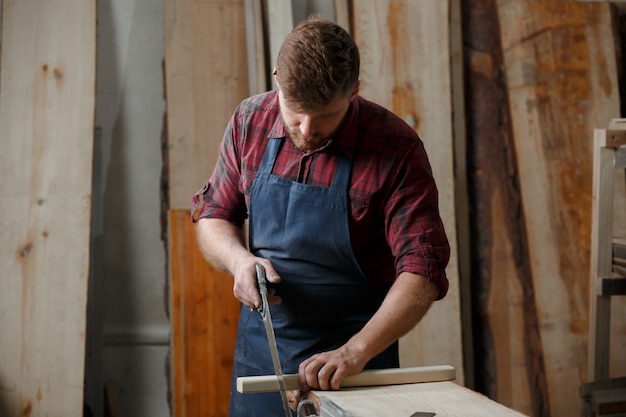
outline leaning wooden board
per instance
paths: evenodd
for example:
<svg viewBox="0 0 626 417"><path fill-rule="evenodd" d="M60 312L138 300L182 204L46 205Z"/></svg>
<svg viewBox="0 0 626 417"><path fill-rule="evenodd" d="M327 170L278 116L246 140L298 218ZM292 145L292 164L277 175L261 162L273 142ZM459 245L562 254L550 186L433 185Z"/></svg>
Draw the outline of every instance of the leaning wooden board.
<svg viewBox="0 0 626 417"><path fill-rule="evenodd" d="M387 107L411 125L419 134L425 143L439 191L439 206L451 246L451 256L447 271L450 282L450 290L446 298L436 303L423 321L400 342L401 366L412 366L439 363L450 363L457 371L457 381L464 382L463 350L461 336L460 290L458 271L455 195L453 128L453 102L451 58L451 1L434 0L414 1L369 0L351 3L353 34L361 52L361 95Z"/></svg>
<svg viewBox="0 0 626 417"><path fill-rule="evenodd" d="M608 4L589 4L556 0L537 1L525 0L497 0L497 5L516 159L515 163L519 172L525 234L527 239L531 281L525 289L535 289L524 296L534 298L538 327L525 329L539 335L539 349L532 355L519 350L519 357L507 357L505 352L498 352L500 346L512 346L520 342L512 327L500 327L501 333L493 335L499 363L512 365L526 360L528 382L534 397L534 415L578 415L579 403L571 400L581 383L586 381L588 300L592 161L591 147L594 128L602 127L619 114L618 85L610 8ZM510 309L500 300L502 292L493 288L489 307L495 316L501 308ZM612 369L621 374L626 370L626 356L617 354ZM499 382L520 380L503 366L498 372ZM623 350L624 330L616 332L615 347ZM547 385L545 390L534 380L539 371L544 372ZM533 369L532 361L543 360L543 369Z"/></svg>
<svg viewBox="0 0 626 417"><path fill-rule="evenodd" d="M199 0L166 0L164 4L165 58L165 82L167 102L166 187L164 210L171 210L164 214L169 222L170 295L172 324L172 360L171 364L173 416L178 417L193 417L201 415L225 416L228 412L230 385L239 303L232 295L232 277L213 268L201 256L195 243L195 231L189 217L189 208L192 195L210 175L216 162L219 145L229 118L241 99L245 98L249 92L244 0L210 2Z"/></svg>
<svg viewBox="0 0 626 417"><path fill-rule="evenodd" d="M0 108L0 356L0 416L80 416L83 412L83 392L87 285L89 262L93 140L94 132L96 41L96 2L88 0L78 2L66 0L24 0L3 2Z"/></svg>
<svg viewBox="0 0 626 417"><path fill-rule="evenodd" d="M244 0L209 2L201 0L165 0L164 5L165 56L165 83L167 102L167 183L168 209L189 209L191 196L210 175L217 159L217 151L228 121L238 103L249 94L248 69Z"/></svg>
<svg viewBox="0 0 626 417"><path fill-rule="evenodd" d="M239 316L240 305L232 295L232 277L225 273L214 268L203 259L196 242L195 229L189 218L189 210L171 210L169 214L170 235L170 289L172 340L172 403L174 416L227 416L228 410L237 323Z"/></svg>
<svg viewBox="0 0 626 417"><path fill-rule="evenodd" d="M525 415L508 408L482 395L451 381L412 384L394 385L378 387L350 388L337 391L315 391L309 394L309 398L320 406L320 415L326 417L420 417L425 416L448 417L521 417ZM325 404L325 399L330 400L333 404Z"/></svg>

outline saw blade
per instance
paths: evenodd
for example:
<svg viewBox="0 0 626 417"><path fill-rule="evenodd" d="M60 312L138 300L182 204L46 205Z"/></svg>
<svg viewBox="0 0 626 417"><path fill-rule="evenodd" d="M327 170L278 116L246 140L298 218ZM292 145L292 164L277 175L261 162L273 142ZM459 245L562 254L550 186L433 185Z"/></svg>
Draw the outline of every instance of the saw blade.
<svg viewBox="0 0 626 417"><path fill-rule="evenodd" d="M256 272L259 290L262 300L262 305L258 310L262 317L266 332L272 361L276 377L277 377L286 417L292 417L284 379L278 353L276 342L267 295L267 289L265 271L264 267L258 263L256 266Z"/></svg>

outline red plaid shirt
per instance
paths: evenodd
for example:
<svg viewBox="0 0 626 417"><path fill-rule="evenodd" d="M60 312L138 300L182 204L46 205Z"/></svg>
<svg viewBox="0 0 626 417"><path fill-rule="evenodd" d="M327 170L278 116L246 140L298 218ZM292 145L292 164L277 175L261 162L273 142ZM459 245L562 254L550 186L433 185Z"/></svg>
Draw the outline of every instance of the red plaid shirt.
<svg viewBox="0 0 626 417"><path fill-rule="evenodd" d="M440 299L446 294L448 287L445 269L449 259L450 250L438 209L437 190L423 144L414 130L391 112L376 104L358 96L352 101L344 120L327 146L312 152L299 151L288 139L284 141L273 169L273 175L316 186L331 186L339 153L346 155L353 161L349 193L351 210L349 224L353 249L362 269L371 282L392 282L400 272L412 272L426 277L440 287ZM241 226L247 217L252 184L270 138L288 138L280 113L277 91L272 91L245 99L237 108L228 125L220 148L218 161L212 176L192 198L192 217L194 221L204 217L220 218Z"/></svg>

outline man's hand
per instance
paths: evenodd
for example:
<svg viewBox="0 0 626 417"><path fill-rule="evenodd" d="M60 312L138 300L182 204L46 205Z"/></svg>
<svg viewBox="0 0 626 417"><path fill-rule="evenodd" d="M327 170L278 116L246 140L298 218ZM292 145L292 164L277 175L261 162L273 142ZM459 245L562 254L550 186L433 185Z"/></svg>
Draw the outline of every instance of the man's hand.
<svg viewBox="0 0 626 417"><path fill-rule="evenodd" d="M256 272L256 264L261 264L264 268L268 282L276 284L281 281L280 277L272 266L271 262L263 258L251 256L237 263L233 272L234 279L233 290L234 296L244 304L252 308L259 308L262 303L258 288ZM268 287L268 304L280 304L283 300L275 294L275 289Z"/></svg>
<svg viewBox="0 0 626 417"><path fill-rule="evenodd" d="M233 292L236 298L245 305L254 308L261 307L261 298L258 290L255 264L260 264L265 268L267 280L272 283L278 283L282 280L268 259L256 257L248 251L244 241L243 231L240 227L221 219L204 218L198 220L196 226L197 237L200 249L206 259L218 268L229 272L234 276ZM281 302L281 298L274 296L273 289L268 289L268 303L277 304Z"/></svg>
<svg viewBox="0 0 626 417"><path fill-rule="evenodd" d="M307 391L310 389L333 390L337 390L341 388L341 383L346 377L360 373L363 369L367 362L363 354L350 350L349 343L337 349L317 354L302 362L299 367L299 379L302 390Z"/></svg>

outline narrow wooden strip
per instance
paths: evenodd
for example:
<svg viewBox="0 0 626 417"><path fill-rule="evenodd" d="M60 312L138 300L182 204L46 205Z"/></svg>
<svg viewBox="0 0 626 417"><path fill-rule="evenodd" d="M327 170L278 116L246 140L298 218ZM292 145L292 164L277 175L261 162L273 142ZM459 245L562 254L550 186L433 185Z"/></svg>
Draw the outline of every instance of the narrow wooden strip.
<svg viewBox="0 0 626 417"><path fill-rule="evenodd" d="M431 366L404 368L399 368L376 370L368 370L356 375L348 377L342 382L342 388L372 386L418 383L440 381L447 381L455 379L455 368L449 365L439 365L437 366ZM241 377L237 378L237 392L244 393L274 392L279 390L278 381L276 375L266 375L262 376ZM288 374L284 376L287 390L300 390L300 386L297 374Z"/></svg>

